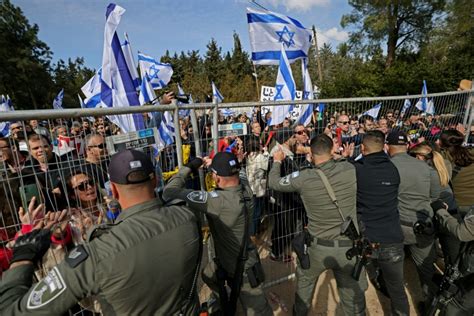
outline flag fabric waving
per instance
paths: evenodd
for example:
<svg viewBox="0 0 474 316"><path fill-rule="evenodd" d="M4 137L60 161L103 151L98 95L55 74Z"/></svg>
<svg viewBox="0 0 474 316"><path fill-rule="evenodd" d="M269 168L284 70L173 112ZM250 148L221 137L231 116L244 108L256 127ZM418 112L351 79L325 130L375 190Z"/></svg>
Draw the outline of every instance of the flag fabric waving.
<svg viewBox="0 0 474 316"><path fill-rule="evenodd" d="M280 58L280 45L284 44L289 62L291 63L298 59L304 58L308 58L308 51L312 42L312 35L311 31L307 29L298 21L290 17L273 12L251 8L247 8L247 18L252 56L253 63L259 65L275 65L279 64Z"/></svg>
<svg viewBox="0 0 474 316"><path fill-rule="evenodd" d="M172 65L165 63L161 63L157 61L152 57L140 52L138 54L138 62L141 74L147 73L151 84L154 89L160 89L164 88L168 84L171 79L173 72Z"/></svg>
<svg viewBox="0 0 474 316"><path fill-rule="evenodd" d="M127 33L124 33L125 41L122 45L122 49L128 68L131 75L133 84L137 91L140 87L140 80L138 74L137 68L134 60L130 42Z"/></svg>
<svg viewBox="0 0 474 316"><path fill-rule="evenodd" d="M100 78L101 85L100 96L102 106L113 107L119 107L138 106L139 102L137 93L133 84L133 79L131 75L123 52L121 46L116 30L126 9L112 3L107 7L106 16L106 23L104 33L104 44L102 64L102 70ZM141 114L132 114L130 115L125 115L109 116L112 122L119 126L125 133L144 128L143 118Z"/></svg>
<svg viewBox="0 0 474 316"><path fill-rule="evenodd" d="M186 109L184 110L179 110L178 112L180 117L185 117L190 115L190 109ZM178 96L184 96L186 95L183 89L178 82L177 86L178 90ZM189 96L189 103L193 103L191 96ZM183 103L179 102L178 101L178 105L180 105Z"/></svg>
<svg viewBox="0 0 474 316"><path fill-rule="evenodd" d="M415 105L419 110L428 114L435 114L435 112L433 100L430 100L426 97L427 93L428 95L426 82L427 81L423 80L423 85L421 94L424 95Z"/></svg>
<svg viewBox="0 0 474 316"><path fill-rule="evenodd" d="M53 108L58 110L63 109L62 105L64 94L64 89L62 89L58 94L53 101Z"/></svg>
<svg viewBox="0 0 474 316"><path fill-rule="evenodd" d="M405 99L400 115L402 118L406 112L411 105L411 103L409 99Z"/></svg>
<svg viewBox="0 0 474 316"><path fill-rule="evenodd" d="M309 59L303 59L302 62L303 86L303 99L311 100L314 99L314 96L312 84L307 65ZM296 123L305 125L306 127L311 121L313 110L313 104L304 104L301 108L298 118L296 119Z"/></svg>
<svg viewBox="0 0 474 316"><path fill-rule="evenodd" d="M375 119L377 119L379 113L382 105L382 103L380 103L376 105L362 114L361 116L366 115L368 115Z"/></svg>
<svg viewBox="0 0 474 316"><path fill-rule="evenodd" d="M140 105L143 105L147 103L151 103L156 100L156 95L151 85L149 76L145 73L142 77L139 96Z"/></svg>
<svg viewBox="0 0 474 316"><path fill-rule="evenodd" d="M0 135L5 136L6 136L9 134L9 130L10 122L6 121L2 121L4 122L0 122ZM0 112L7 112L11 111L10 107L8 104L7 99L5 99L4 95L2 95L0 101Z"/></svg>
<svg viewBox="0 0 474 316"><path fill-rule="evenodd" d="M8 94L7 93L6 101L7 105L10 110L11 111L15 111L14 107L10 98Z"/></svg>
<svg viewBox="0 0 474 316"><path fill-rule="evenodd" d="M214 82L211 82L212 87L213 101L215 100L219 103L222 103L224 99L224 98L216 86Z"/></svg>
<svg viewBox="0 0 474 316"><path fill-rule="evenodd" d="M293 77L291 69L283 44L281 44L281 56L280 61L275 88L275 94L274 101L285 100L295 100L296 86ZM289 112L292 105L285 105L283 106L273 106L272 112L272 116L269 125L277 125L283 122Z"/></svg>
<svg viewBox="0 0 474 316"><path fill-rule="evenodd" d="M100 81L101 73L101 68L99 68L96 72L94 76L81 88L81 90L86 97L86 98L83 102L86 108L94 108L98 105L100 104L101 100L100 94L101 88L101 79Z"/></svg>

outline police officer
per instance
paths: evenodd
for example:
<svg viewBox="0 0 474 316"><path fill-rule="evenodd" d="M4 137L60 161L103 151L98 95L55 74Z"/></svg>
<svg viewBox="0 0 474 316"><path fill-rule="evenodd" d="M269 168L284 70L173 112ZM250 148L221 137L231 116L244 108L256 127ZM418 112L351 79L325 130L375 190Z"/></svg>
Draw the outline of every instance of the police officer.
<svg viewBox="0 0 474 316"><path fill-rule="evenodd" d="M245 224L249 225L252 217L253 201L244 202L243 196L252 197L252 192L246 180L239 178L239 162L234 154L225 152L218 152L211 161L206 158L206 164L210 166L213 177L217 185L217 189L211 192L201 191L195 191L185 188L185 183L192 170L198 169L204 162L199 158L192 160L175 175L164 188L163 197L166 200L180 199L185 201L191 209L206 214L215 246L215 253L216 259L208 263L203 272L203 281L213 290L215 295L222 292L223 277L230 284L239 277L235 275L236 268L239 263L240 250L243 243L243 238L250 238L246 234ZM272 310L264 296L261 284L252 288L249 278L249 273L253 273L255 269L261 268L258 254L253 244L248 243L247 252L248 260L245 261L242 285L239 298L247 315L273 315ZM221 298L222 304L227 303ZM221 306L225 310L228 306Z"/></svg>
<svg viewBox="0 0 474 316"><path fill-rule="evenodd" d="M448 232L453 235L461 241L465 243L463 250L459 255L459 271L461 274L460 278L456 280L459 290L443 311L443 315L474 315L474 207L468 212L461 223L448 212L448 205L440 201L436 201L431 204L436 214L436 218L439 224L440 229Z"/></svg>
<svg viewBox="0 0 474 316"><path fill-rule="evenodd" d="M31 288L35 261L39 260L48 247L49 231L37 230L18 239L14 247L14 253L11 268L4 274L0 289L0 315L61 315L81 299L91 296L97 296L104 315L193 315L197 313L198 303L196 292L193 287L199 255L200 238L196 219L193 213L183 206L174 206L164 207L154 195L155 182L153 165L144 153L133 150L125 150L112 156L109 168L112 193L124 209L113 226L99 227L91 231L86 242L74 249L64 261L52 269L46 277Z"/></svg>
<svg viewBox="0 0 474 316"><path fill-rule="evenodd" d="M424 221L433 216L433 212L430 205L431 200L438 199L441 191L440 182L437 172L425 163L407 154L408 140L406 135L403 131L395 130L388 134L386 140L388 152L391 158L392 163L396 166L400 176L400 184L398 194L398 204L400 215L400 220L404 237L404 244L408 246L414 262L417 267L418 272L422 286L425 302L426 303L430 301L437 289L437 287L432 280L434 273L434 268L433 264L435 259L434 242L434 235L420 234L415 235L414 230L414 226L417 221ZM422 304L419 308L423 309Z"/></svg>
<svg viewBox="0 0 474 316"><path fill-rule="evenodd" d="M297 281L297 289L293 311L295 315L307 315L310 310L315 288L319 275L327 269L333 270L341 300L343 310L346 315L365 315L365 291L367 287L366 279L363 274L358 282L351 276L354 266L354 260L350 261L346 257L346 252L353 246L353 242L345 236L341 236L341 229L342 219L338 209L331 199L327 189L317 169L321 170L323 174L327 179L338 201L339 208L345 218L349 216L356 220L356 173L353 165L345 161L336 161L332 159L333 149L333 139L322 133L311 140L312 161L315 167L294 172L284 177L280 177L281 161L285 160L285 154L281 151L274 153L274 163L269 174L269 188L284 192L296 192L300 194L307 212L308 220L308 230L314 239L308 250L310 261L310 268L305 270L298 266L296 271Z"/></svg>

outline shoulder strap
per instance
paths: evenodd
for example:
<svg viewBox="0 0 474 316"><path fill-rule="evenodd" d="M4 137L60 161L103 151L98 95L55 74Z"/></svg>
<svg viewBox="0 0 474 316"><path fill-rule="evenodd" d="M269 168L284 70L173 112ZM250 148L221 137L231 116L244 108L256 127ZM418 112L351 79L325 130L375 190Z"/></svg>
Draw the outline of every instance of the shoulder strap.
<svg viewBox="0 0 474 316"><path fill-rule="evenodd" d="M318 168L315 168L316 171L320 177L326 189L326 190L332 201L336 207L340 215L343 222L345 221L344 215L343 214L339 206L335 193L326 176L322 170Z"/></svg>

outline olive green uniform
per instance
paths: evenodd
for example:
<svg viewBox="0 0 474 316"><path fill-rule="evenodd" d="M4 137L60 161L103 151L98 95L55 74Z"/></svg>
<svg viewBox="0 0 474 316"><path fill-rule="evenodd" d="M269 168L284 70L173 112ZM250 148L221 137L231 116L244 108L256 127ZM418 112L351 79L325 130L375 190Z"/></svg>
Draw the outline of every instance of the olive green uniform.
<svg viewBox="0 0 474 316"><path fill-rule="evenodd" d="M245 224L243 194L241 185L230 187L209 192L185 189L185 182L191 171L189 167L183 167L169 182L165 187L163 193L163 199L168 200L179 199L185 201L190 208L207 215L212 236L214 242L215 252L220 264L231 278L234 274L244 234ZM245 272L239 299L243 306L247 315L272 315L273 313L263 293L262 286L251 288ZM219 292L215 270L215 262L210 262L203 271L203 281L215 292ZM254 246L249 243L248 258L244 266L244 271L256 263L258 259L258 254ZM241 179L244 183L248 196L252 196L252 192L245 179ZM253 209L253 205L248 205L249 212ZM247 214L250 225L251 214Z"/></svg>
<svg viewBox="0 0 474 316"><path fill-rule="evenodd" d="M306 209L308 218L308 230L315 239L308 249L310 260L310 268L306 270L302 269L298 266L296 271L297 281L297 289L294 310L295 315L307 315L310 309L316 285L320 274L328 269L333 270L341 300L343 310L346 315L365 315L365 292L367 285L365 274L361 274L360 281L354 280L351 275L356 261L346 259L346 251L352 247L352 241L340 234L342 221L340 214L331 199L320 177L315 169L305 169L280 178L280 162L275 162L269 174L269 187L274 190L284 192L295 192L299 193ZM323 171L332 187L338 200L339 206L344 216L352 216L356 225L356 198L357 188L355 167L346 161L338 161L330 160L314 168L319 168Z"/></svg>
<svg viewBox="0 0 474 316"><path fill-rule="evenodd" d="M4 274L0 289L0 315L62 315L72 306L85 297L96 296L101 305L103 315L178 315L181 311L185 315L195 315L198 310L197 295L193 295L191 300L187 300L191 292L196 266L199 259L199 246L200 240L196 218L190 210L182 206L163 207L157 198L126 209L120 214L115 224L106 228L98 228L89 235L88 241L71 251L67 259L51 270L46 277L32 288L33 265L23 265L9 270Z"/></svg>
<svg viewBox="0 0 474 316"><path fill-rule="evenodd" d="M413 229L413 224L419 220L424 220L433 216L433 212L430 205L431 201L439 198L441 191L438 173L426 163L422 161L410 156L406 153L400 153L392 156L391 160L398 170L400 177L400 183L398 196L400 219L404 236L404 244L408 246L414 262L417 267L421 282L425 301L429 301L438 288L432 280L435 271L433 264L435 259L434 242L434 237L426 235L415 235Z"/></svg>

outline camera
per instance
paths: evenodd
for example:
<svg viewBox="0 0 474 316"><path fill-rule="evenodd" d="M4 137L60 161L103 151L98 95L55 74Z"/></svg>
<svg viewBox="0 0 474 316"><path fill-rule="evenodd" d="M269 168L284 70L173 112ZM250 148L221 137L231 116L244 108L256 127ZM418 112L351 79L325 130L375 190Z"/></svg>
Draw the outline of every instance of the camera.
<svg viewBox="0 0 474 316"><path fill-rule="evenodd" d="M182 103L185 104L189 104L190 96L191 95L179 95L175 96L175 97L177 101Z"/></svg>
<svg viewBox="0 0 474 316"><path fill-rule="evenodd" d="M413 224L413 230L416 236L417 235L429 235L427 236L434 235L436 232L436 227L435 223L431 217L429 217L423 220L419 220Z"/></svg>

